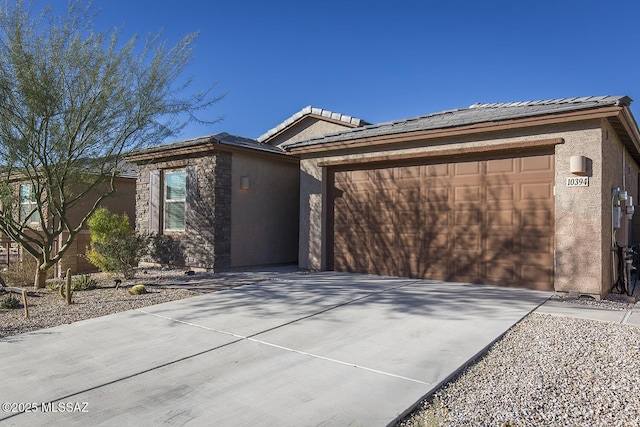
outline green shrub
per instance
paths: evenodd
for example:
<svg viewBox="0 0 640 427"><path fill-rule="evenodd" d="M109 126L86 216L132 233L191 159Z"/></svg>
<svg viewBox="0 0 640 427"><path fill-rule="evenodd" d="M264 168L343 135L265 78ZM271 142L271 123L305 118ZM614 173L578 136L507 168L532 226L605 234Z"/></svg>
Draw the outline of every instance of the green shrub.
<svg viewBox="0 0 640 427"><path fill-rule="evenodd" d="M62 285L58 282L54 282L46 285L46 288L48 292L59 292L59 287Z"/></svg>
<svg viewBox="0 0 640 427"><path fill-rule="evenodd" d="M97 288L98 282L89 275L83 275L74 279L73 279L71 287L72 291L82 291L91 290ZM54 282L46 285L46 289L50 292L60 292L60 288L65 286L65 283L61 282ZM64 289L61 294L64 296Z"/></svg>
<svg viewBox="0 0 640 427"><path fill-rule="evenodd" d="M147 236L137 235L132 228L126 213L121 216L110 213L106 208L99 208L91 217L88 222L91 239L91 248L87 254L89 261L104 272L113 272L121 274L126 279L132 279L135 274L135 269L141 257L148 253L149 240Z"/></svg>
<svg viewBox="0 0 640 427"><path fill-rule="evenodd" d="M90 276L85 274L73 280L72 285L72 290L77 291L91 290L97 288L97 281Z"/></svg>
<svg viewBox="0 0 640 427"><path fill-rule="evenodd" d="M146 289L145 285L140 284L138 285L134 285L131 289L130 287L129 293L133 295L139 295L148 293L147 289Z"/></svg>
<svg viewBox="0 0 640 427"><path fill-rule="evenodd" d="M8 294L10 295L5 296L0 304L0 307L4 309L15 309L20 307L20 301L12 294Z"/></svg>
<svg viewBox="0 0 640 427"><path fill-rule="evenodd" d="M150 254L149 254L153 261L158 263L163 267L167 266L184 265L184 250L180 241L181 240L175 239L169 235L152 235L150 238Z"/></svg>

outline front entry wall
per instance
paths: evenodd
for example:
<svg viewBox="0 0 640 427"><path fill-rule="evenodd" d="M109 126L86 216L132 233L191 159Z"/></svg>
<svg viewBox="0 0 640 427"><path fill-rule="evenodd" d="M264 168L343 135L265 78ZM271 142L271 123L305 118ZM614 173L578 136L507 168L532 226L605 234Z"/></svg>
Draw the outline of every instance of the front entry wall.
<svg viewBox="0 0 640 427"><path fill-rule="evenodd" d="M466 161L384 165L380 167L332 169L328 174L328 268L345 271L553 290L554 216L553 184L554 180L554 154L538 152L530 155L515 157L490 156Z"/></svg>

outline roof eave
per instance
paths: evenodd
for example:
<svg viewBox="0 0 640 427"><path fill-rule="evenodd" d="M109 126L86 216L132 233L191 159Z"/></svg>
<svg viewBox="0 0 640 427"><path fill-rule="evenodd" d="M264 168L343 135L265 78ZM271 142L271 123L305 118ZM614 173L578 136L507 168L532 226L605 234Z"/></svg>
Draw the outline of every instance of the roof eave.
<svg viewBox="0 0 640 427"><path fill-rule="evenodd" d="M151 163L164 161L179 157L196 156L215 151L241 152L259 156L265 156L293 162L299 162L298 156L291 156L284 152L279 152L264 150L257 148L239 146L225 143L214 138L212 138L207 141L187 146L168 148L159 148L150 152L129 155L125 158L128 162L135 163Z"/></svg>
<svg viewBox="0 0 640 427"><path fill-rule="evenodd" d="M544 125L611 117L617 116L626 107L622 106L608 106L598 108L520 118L476 123L465 125L447 127L415 131L394 133L370 137L347 139L331 142L303 143L284 147L286 151L292 154L305 154L368 146L386 145L401 142L408 142L423 139L430 139L482 133Z"/></svg>
<svg viewBox="0 0 640 427"><path fill-rule="evenodd" d="M132 163L139 163L147 161L160 161L168 158L203 153L201 152L213 151L216 144L211 140L187 146L177 147L168 147L162 148L162 146L144 151L139 153L134 153L126 156L125 160Z"/></svg>
<svg viewBox="0 0 640 427"><path fill-rule="evenodd" d="M618 115L610 120L611 123L618 137L624 145L636 162L640 165L640 132L636 121L631 111L628 107L623 107ZM623 131L616 126L617 123L622 127Z"/></svg>

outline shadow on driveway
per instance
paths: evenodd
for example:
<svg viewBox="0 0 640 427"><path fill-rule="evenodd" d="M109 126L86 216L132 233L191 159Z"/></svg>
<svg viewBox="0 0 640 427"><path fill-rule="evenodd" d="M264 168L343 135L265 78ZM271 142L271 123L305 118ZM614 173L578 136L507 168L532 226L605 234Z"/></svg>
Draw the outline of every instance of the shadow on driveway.
<svg viewBox="0 0 640 427"><path fill-rule="evenodd" d="M387 425L463 367L512 326L551 295L546 292L330 272L315 273L285 272L271 275L267 280L213 293L27 334L19 343L0 339L1 373L5 378L17 378L1 390L3 400L23 402L89 401L89 413L0 413L14 425L93 424L181 425L190 422L218 425Z"/></svg>

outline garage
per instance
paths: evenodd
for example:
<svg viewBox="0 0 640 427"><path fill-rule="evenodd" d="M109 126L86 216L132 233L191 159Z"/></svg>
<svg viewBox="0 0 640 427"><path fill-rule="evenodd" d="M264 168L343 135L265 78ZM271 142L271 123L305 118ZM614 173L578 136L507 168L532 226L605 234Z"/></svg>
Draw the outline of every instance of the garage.
<svg viewBox="0 0 640 427"><path fill-rule="evenodd" d="M360 166L344 165L328 169L327 194L328 268L338 271L376 274L549 290L554 287L554 153L552 149L522 154L495 154L457 159L445 158Z"/></svg>
<svg viewBox="0 0 640 427"><path fill-rule="evenodd" d="M300 268L367 273L548 290L564 295L604 298L620 278L612 246L628 252L640 242L639 186L640 168L640 129L630 109L631 99L625 96L598 96L500 103L484 103L402 119L361 126L282 145L289 154L300 157L300 215L299 262Z"/></svg>

